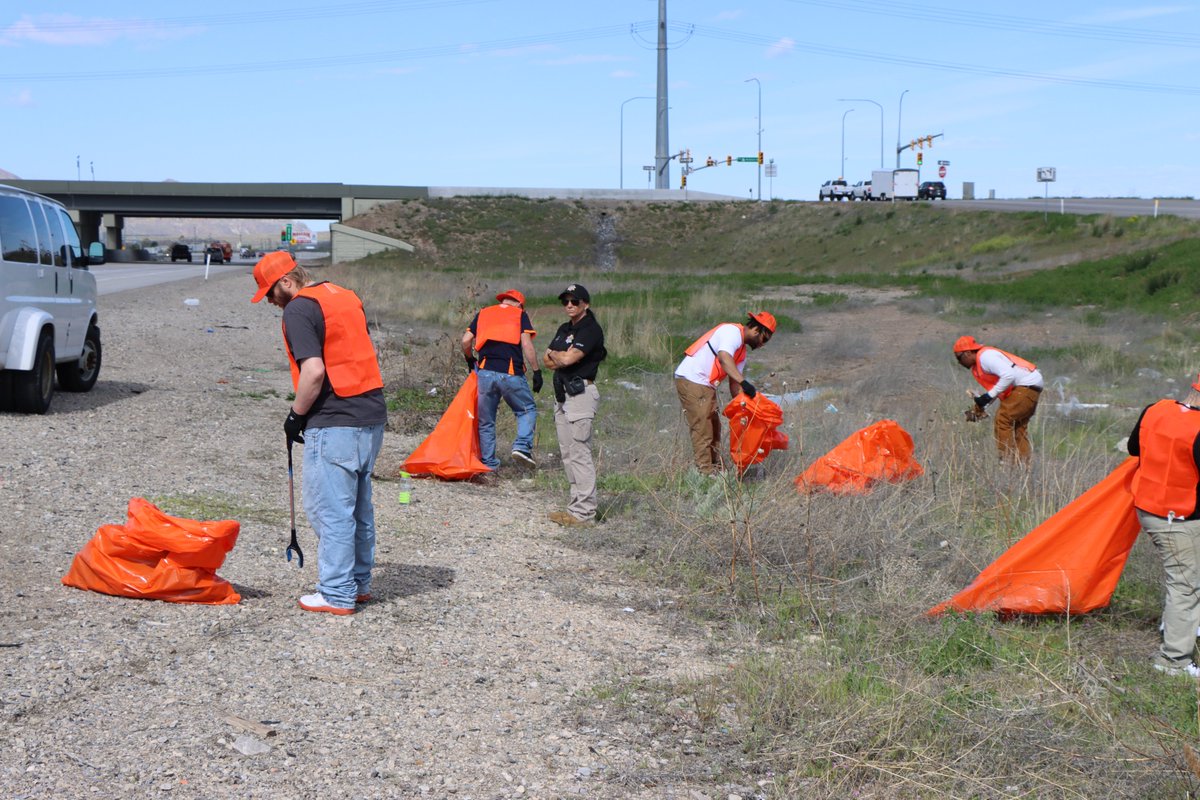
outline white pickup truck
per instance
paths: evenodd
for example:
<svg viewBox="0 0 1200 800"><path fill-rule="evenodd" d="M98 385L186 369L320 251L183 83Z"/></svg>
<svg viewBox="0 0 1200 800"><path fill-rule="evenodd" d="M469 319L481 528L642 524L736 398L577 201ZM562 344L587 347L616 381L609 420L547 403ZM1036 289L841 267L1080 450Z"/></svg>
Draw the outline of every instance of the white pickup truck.
<svg viewBox="0 0 1200 800"><path fill-rule="evenodd" d="M842 201L851 198L851 190L847 183L843 178L826 181L820 188L819 193L818 200Z"/></svg>

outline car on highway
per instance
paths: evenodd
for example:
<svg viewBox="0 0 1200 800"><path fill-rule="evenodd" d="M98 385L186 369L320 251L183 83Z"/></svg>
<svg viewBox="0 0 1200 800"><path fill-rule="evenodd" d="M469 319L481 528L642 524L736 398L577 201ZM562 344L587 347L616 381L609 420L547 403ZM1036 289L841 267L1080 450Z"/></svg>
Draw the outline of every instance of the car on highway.
<svg viewBox="0 0 1200 800"><path fill-rule="evenodd" d="M90 392L98 379L102 353L96 301L98 293L96 280L88 266L105 263L104 246L97 241L84 253L78 233L64 205L48 197L0 184L0 386L0 409L44 415L50 407L56 383L59 389L72 392Z"/></svg>
<svg viewBox="0 0 1200 800"><path fill-rule="evenodd" d="M946 200L946 189L944 183L940 181L927 181L920 184L917 195L918 199L927 199L931 200L938 199Z"/></svg>
<svg viewBox="0 0 1200 800"><path fill-rule="evenodd" d="M850 197L850 188L843 178L826 181L820 188L818 198L820 202L825 200L838 201L844 200Z"/></svg>
<svg viewBox="0 0 1200 800"><path fill-rule="evenodd" d="M866 181L857 181L851 188L851 199L857 201L867 201L872 200L871 189L872 182L868 180Z"/></svg>
<svg viewBox="0 0 1200 800"><path fill-rule="evenodd" d="M192 253L190 247L183 243L175 243L171 246L170 255L170 259L172 263L179 261L184 260L190 263L193 259Z"/></svg>

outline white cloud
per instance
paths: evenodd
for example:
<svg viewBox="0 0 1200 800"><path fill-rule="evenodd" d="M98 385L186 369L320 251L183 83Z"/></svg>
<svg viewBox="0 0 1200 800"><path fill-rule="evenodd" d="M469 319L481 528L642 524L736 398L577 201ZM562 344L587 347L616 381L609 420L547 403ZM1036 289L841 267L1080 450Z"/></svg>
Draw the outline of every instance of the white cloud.
<svg viewBox="0 0 1200 800"><path fill-rule="evenodd" d="M200 32L199 28L184 28L168 29L139 20L124 20L97 18L84 18L67 14L27 15L0 31L0 44L17 45L24 43L58 46L102 46L121 40L131 40L137 42L180 38Z"/></svg>
<svg viewBox="0 0 1200 800"><path fill-rule="evenodd" d="M36 104L31 90L27 88L19 90L10 97L9 104L18 107L34 107Z"/></svg>
<svg viewBox="0 0 1200 800"><path fill-rule="evenodd" d="M795 41L787 37L783 37L770 46L766 52L766 58L773 58L788 54L794 50L795 46Z"/></svg>

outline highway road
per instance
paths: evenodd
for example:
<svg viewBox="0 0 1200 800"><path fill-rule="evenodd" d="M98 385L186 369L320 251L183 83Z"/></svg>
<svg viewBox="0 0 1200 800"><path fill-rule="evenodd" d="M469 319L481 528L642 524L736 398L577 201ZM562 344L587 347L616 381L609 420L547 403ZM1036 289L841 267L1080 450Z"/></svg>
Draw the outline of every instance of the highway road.
<svg viewBox="0 0 1200 800"><path fill-rule="evenodd" d="M192 263L182 262L110 262L88 268L97 278L98 293L102 295L116 293L158 284L195 278L204 278L206 265L200 260ZM252 286L252 271L257 259L236 258L230 263L208 266L209 276L238 271L247 275L248 286ZM326 253L297 252L296 257L303 262L327 257Z"/></svg>
<svg viewBox="0 0 1200 800"><path fill-rule="evenodd" d="M964 201L958 200L947 201L948 205L976 210L1017 211L1046 211L1050 213L1103 214L1118 216L1154 216L1156 201L1152 199L1132 198L1052 198L1046 199L997 199ZM1177 198L1158 200L1157 214L1166 214L1200 220L1200 202Z"/></svg>

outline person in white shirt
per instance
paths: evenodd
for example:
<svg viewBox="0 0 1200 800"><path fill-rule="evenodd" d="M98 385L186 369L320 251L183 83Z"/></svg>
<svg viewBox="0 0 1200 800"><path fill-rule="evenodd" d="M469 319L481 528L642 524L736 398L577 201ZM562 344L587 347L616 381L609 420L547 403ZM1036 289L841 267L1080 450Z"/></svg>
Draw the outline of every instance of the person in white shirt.
<svg viewBox="0 0 1200 800"><path fill-rule="evenodd" d="M1028 423L1034 414L1044 385L1043 376L1033 363L998 348L982 345L971 336L960 336L952 348L959 364L970 371L985 391L974 397L975 408L974 419L982 418L985 408L998 397L1001 402L994 421L994 434L1001 461L1015 459L1027 465L1033 456L1027 433Z"/></svg>
<svg viewBox="0 0 1200 800"><path fill-rule="evenodd" d="M686 349L685 356L674 372L676 389L689 427L697 470L704 475L716 475L722 471L722 462L718 450L721 433L717 404L716 387L727 377L731 397L743 392L749 397L755 397L756 388L744 377L747 349L757 349L770 340L776 329L776 317L765 311L749 313L745 324L722 323L709 330Z"/></svg>

